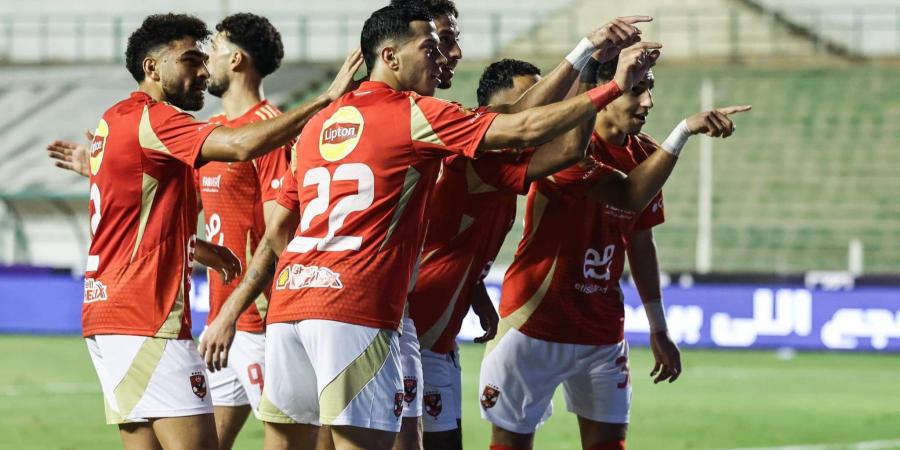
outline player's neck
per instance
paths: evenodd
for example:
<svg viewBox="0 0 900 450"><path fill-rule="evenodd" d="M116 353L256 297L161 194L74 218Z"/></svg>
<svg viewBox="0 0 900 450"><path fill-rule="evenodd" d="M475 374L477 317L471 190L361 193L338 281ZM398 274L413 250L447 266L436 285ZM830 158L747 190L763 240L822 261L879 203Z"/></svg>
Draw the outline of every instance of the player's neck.
<svg viewBox="0 0 900 450"><path fill-rule="evenodd" d="M233 77L228 88L222 96L222 103L225 114L230 121L243 115L259 103L265 98L261 81L240 77Z"/></svg>
<svg viewBox="0 0 900 450"><path fill-rule="evenodd" d="M594 130L604 142L618 146L624 146L627 141L627 133L623 130L602 119L602 116L598 116L596 121Z"/></svg>

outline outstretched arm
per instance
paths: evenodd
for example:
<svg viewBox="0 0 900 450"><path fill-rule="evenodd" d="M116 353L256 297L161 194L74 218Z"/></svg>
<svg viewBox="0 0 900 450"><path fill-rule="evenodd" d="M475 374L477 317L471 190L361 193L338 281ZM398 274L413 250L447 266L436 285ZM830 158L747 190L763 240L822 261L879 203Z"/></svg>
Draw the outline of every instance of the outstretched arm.
<svg viewBox="0 0 900 450"><path fill-rule="evenodd" d="M621 50L641 41L641 32L634 24L653 21L651 16L628 16L614 19L588 34L556 68L531 88L513 104L492 106L491 111L509 114L523 111L535 107L554 103L563 99L569 88L578 78L580 73L591 69L588 59L595 51L601 62L606 62L618 55Z"/></svg>
<svg viewBox="0 0 900 450"><path fill-rule="evenodd" d="M266 231L253 256L246 274L234 292L229 296L215 320L211 323L201 339L199 349L210 371L215 371L227 366L229 348L234 337L236 323L239 316L264 290L272 281L279 256L287 245L300 220L299 214L280 205L275 205L266 223Z"/></svg>
<svg viewBox="0 0 900 450"><path fill-rule="evenodd" d="M59 168L72 171L85 177L90 177L90 152L88 146L69 141L56 140L47 145L48 157L57 160L54 165ZM85 135L88 142L92 141L94 136L89 130L85 130Z"/></svg>
<svg viewBox="0 0 900 450"><path fill-rule="evenodd" d="M325 93L273 119L251 123L238 128L220 127L210 133L203 144L200 157L207 161L247 161L279 148L300 134L304 126L316 113L347 92L353 83L353 76L362 63L361 51L357 49L348 56L331 85Z"/></svg>
<svg viewBox="0 0 900 450"><path fill-rule="evenodd" d="M659 56L660 43L641 42L623 51L620 56L617 72L613 81L570 99L549 105L533 108L513 114L501 114L496 117L479 145L480 150L529 147L539 145L594 117L596 113L625 92L630 91L633 85L643 78Z"/></svg>
<svg viewBox="0 0 900 450"><path fill-rule="evenodd" d="M671 383L677 380L682 371L680 351L669 335L667 329L660 285L660 276L656 245L651 229L634 230L629 239L627 254L631 273L639 293L650 324L650 342L655 364L650 376L654 377L654 383L667 380Z"/></svg>
<svg viewBox="0 0 900 450"><path fill-rule="evenodd" d="M589 191L589 196L596 201L609 203L615 206L632 211L639 211L645 208L666 182L675 166L678 156L689 137L696 134L705 134L712 137L729 137L734 131L734 125L729 115L750 110L750 105L727 107L699 113L692 116L678 124L667 139L661 144L660 148L628 174L616 173L606 177Z"/></svg>

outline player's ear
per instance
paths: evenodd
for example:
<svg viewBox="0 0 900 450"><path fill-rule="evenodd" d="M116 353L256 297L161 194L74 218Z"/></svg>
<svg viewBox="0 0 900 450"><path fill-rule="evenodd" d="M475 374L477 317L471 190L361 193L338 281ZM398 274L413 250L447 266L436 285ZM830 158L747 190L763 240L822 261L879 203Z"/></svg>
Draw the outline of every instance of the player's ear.
<svg viewBox="0 0 900 450"><path fill-rule="evenodd" d="M236 50L232 52L230 60L230 69L235 70L242 66L246 62L248 58L240 51Z"/></svg>
<svg viewBox="0 0 900 450"><path fill-rule="evenodd" d="M146 78L148 78L156 82L160 81L159 68L159 61L154 57L148 55L142 62L142 67Z"/></svg>
<svg viewBox="0 0 900 450"><path fill-rule="evenodd" d="M381 60L390 70L394 71L398 70L400 65L399 58L398 49L391 45L385 45L380 52Z"/></svg>

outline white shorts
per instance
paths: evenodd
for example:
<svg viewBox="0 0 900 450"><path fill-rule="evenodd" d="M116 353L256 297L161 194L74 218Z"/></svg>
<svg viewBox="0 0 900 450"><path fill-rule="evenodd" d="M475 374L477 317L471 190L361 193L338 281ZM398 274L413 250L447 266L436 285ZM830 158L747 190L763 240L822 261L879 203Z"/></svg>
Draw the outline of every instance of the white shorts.
<svg viewBox="0 0 900 450"><path fill-rule="evenodd" d="M404 401L402 417L407 418L422 417L422 393L421 384L423 369L417 332L413 320L405 314L402 320L402 333L399 338L401 370L403 375Z"/></svg>
<svg viewBox="0 0 900 450"><path fill-rule="evenodd" d="M213 410L212 400L209 394L204 365L193 340L179 340L127 335L97 335L85 339L94 366L99 378L105 401L107 424L143 422L153 418L176 417L211 414Z"/></svg>
<svg viewBox="0 0 900 450"><path fill-rule="evenodd" d="M429 350L422 350L423 388L423 407L425 414L423 418L424 432L441 432L455 430L459 427L458 422L461 418L462 406L461 383L461 369L458 356L458 349L446 354L435 353Z"/></svg>
<svg viewBox="0 0 900 450"><path fill-rule="evenodd" d="M595 346L550 342L530 337L513 328L502 336L491 352L487 353L482 364L480 375L482 417L508 431L525 434L532 433L552 414L552 397L558 385L563 383L568 411L593 421L618 424L628 423L631 394L631 386L628 365L628 347L625 341L611 345Z"/></svg>
<svg viewBox="0 0 900 450"><path fill-rule="evenodd" d="M379 329L341 322L324 320L304 320L299 322L275 323L267 326L265 355L266 379L258 414L260 419L267 422L342 426L346 425L393 432L399 432L403 401L403 391L399 357L398 333L394 330Z"/></svg>
<svg viewBox="0 0 900 450"><path fill-rule="evenodd" d="M265 333L256 333L237 331L228 354L228 366L218 371L208 372L209 384L214 406L225 406L232 407L246 405L250 405L254 412L258 410L259 403L264 385L263 375L265 364L264 358L265 350Z"/></svg>

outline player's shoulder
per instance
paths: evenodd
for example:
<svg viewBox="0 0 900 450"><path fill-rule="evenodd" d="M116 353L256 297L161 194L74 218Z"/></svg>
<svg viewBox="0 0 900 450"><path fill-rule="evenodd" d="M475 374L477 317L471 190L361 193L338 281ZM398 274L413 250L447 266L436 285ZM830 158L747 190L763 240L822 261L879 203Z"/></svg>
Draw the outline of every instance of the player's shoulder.
<svg viewBox="0 0 900 450"><path fill-rule="evenodd" d="M208 118L208 122L212 124L219 125L226 125L229 121L224 111L214 115Z"/></svg>
<svg viewBox="0 0 900 450"><path fill-rule="evenodd" d="M645 133L641 132L635 137L634 141L636 145L640 146L645 153L650 154L660 148L660 144L653 138L649 135Z"/></svg>

